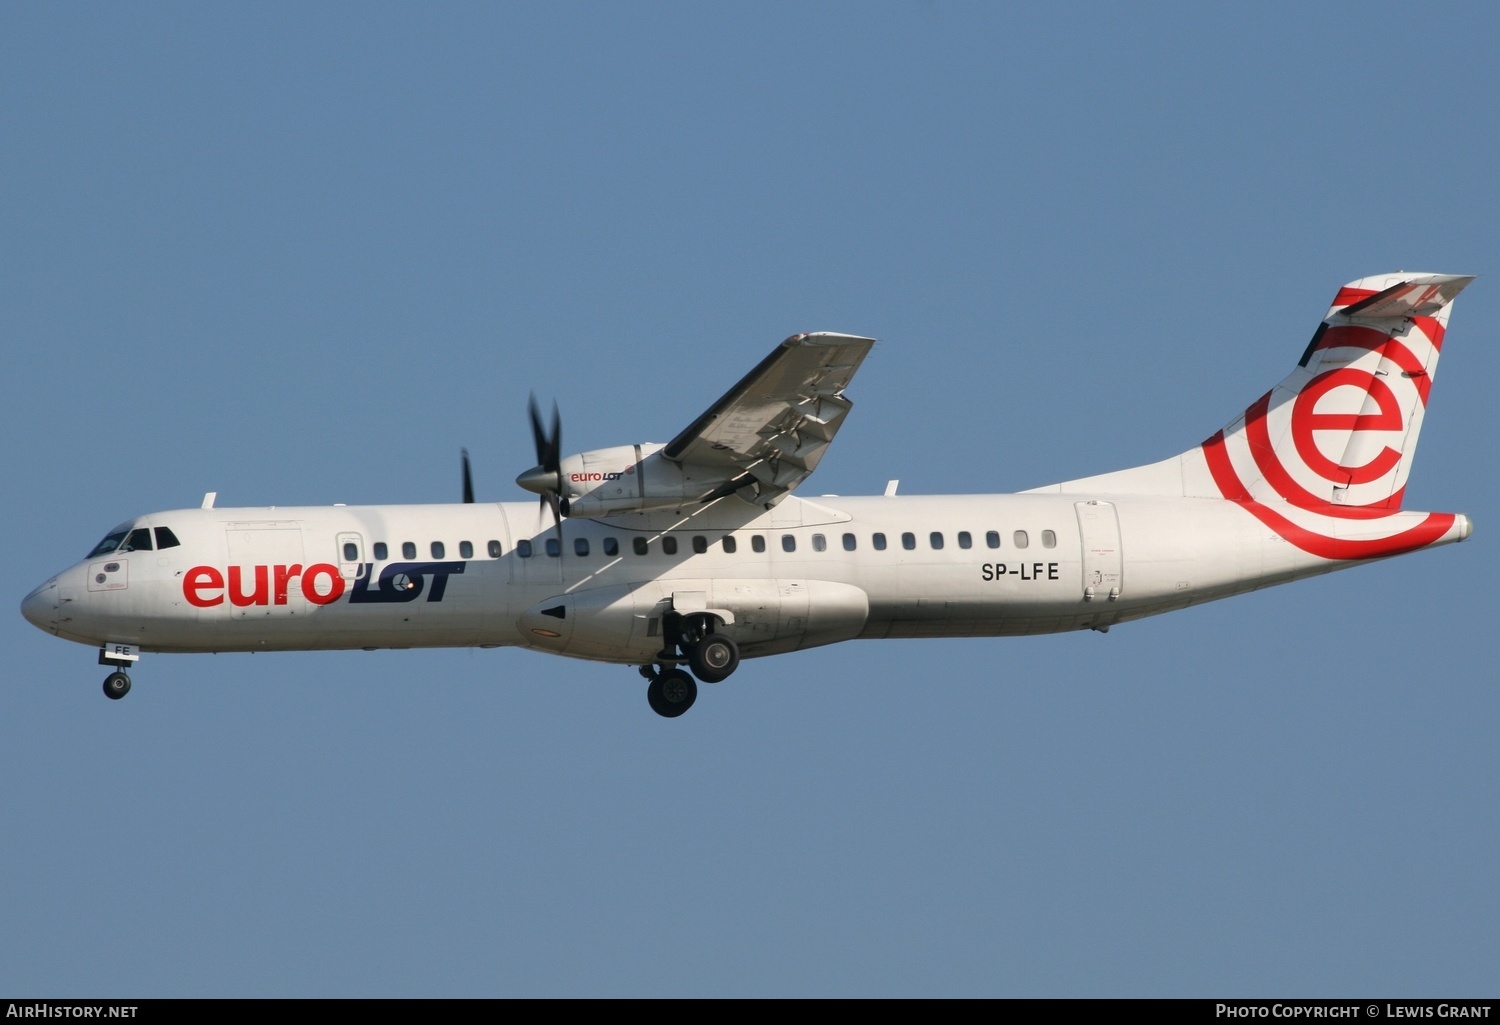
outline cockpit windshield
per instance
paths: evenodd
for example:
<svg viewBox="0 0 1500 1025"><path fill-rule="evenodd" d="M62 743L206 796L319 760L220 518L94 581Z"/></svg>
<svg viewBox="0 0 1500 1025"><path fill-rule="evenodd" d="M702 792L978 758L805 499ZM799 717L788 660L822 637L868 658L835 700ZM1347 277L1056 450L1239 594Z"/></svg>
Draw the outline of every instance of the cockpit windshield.
<svg viewBox="0 0 1500 1025"><path fill-rule="evenodd" d="M135 551L153 551L153 540L152 529L145 527L130 528L122 527L111 532L88 554L87 559L114 553L122 554ZM156 527L155 531L156 547L162 549L177 547L180 543L173 532L168 527Z"/></svg>
<svg viewBox="0 0 1500 1025"><path fill-rule="evenodd" d="M99 542L86 558L92 558L115 552L130 532L127 528L112 532Z"/></svg>

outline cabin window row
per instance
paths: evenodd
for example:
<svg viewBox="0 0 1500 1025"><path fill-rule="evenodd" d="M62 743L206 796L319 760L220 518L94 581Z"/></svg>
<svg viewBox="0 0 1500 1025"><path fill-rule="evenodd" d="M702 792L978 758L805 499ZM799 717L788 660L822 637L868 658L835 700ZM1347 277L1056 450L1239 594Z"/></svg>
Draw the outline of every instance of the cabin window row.
<svg viewBox="0 0 1500 1025"><path fill-rule="evenodd" d="M668 557L679 553L679 539L669 534L659 538L660 551ZM637 536L631 539L631 549L636 556L644 556L650 554L652 543L647 537ZM616 537L605 537L600 544L606 558L620 555L620 543ZM542 542L542 550L550 557L560 557L562 550L558 537L549 537ZM1012 531L1011 545L1019 550L1030 547L1030 536L1027 530ZM704 535L694 535L689 542L694 554L706 554L711 543ZM580 537L573 540L572 549L575 556L586 557L592 553L589 539ZM934 531L927 535L927 545L933 550L943 550L947 544L944 532ZM516 543L516 555L528 559L536 552L532 540L522 539ZM984 536L985 547L995 550L1003 547L1000 531L987 531ZM780 538L781 549L788 553L796 552L798 545L797 534L783 534ZM810 536L811 547L816 553L828 550L828 537L820 532ZM903 550L916 550L919 546L917 533L905 532L899 536ZM954 538L959 549L974 548L974 537L969 531L959 531ZM885 532L870 534L870 544L874 550L883 551L890 546ZM718 540L723 552L729 554L737 553L738 541L734 535L726 535ZM768 549L765 534L750 535L751 551L762 554ZM843 550L852 552L859 549L858 537L852 533L845 533L840 537ZM1057 544L1056 532L1049 529L1040 532L1041 548L1055 548Z"/></svg>
<svg viewBox="0 0 1500 1025"><path fill-rule="evenodd" d="M443 560L447 558L447 545L441 541L432 541L427 548L432 560ZM360 561L359 546L353 542L344 542L342 551L344 562ZM412 560L418 558L418 545L414 542L409 541L401 543L401 559ZM375 542L372 547L372 554L375 561L386 561L389 557L389 548L386 542ZM458 543L457 549L459 558L468 560L474 557L475 546L471 541L463 540ZM500 541L492 539L487 542L486 549L488 557L498 559L503 555L503 547Z"/></svg>

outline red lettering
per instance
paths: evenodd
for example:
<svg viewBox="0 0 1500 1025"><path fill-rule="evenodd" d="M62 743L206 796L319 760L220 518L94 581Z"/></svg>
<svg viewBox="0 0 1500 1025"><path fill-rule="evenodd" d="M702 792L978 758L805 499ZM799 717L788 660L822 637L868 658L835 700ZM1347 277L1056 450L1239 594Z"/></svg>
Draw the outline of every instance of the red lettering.
<svg viewBox="0 0 1500 1025"><path fill-rule="evenodd" d="M223 594L204 595L203 591L221 591L224 587L224 578L218 570L212 567L198 566L188 571L184 578L183 585L184 598L192 605L201 608L216 606L223 602Z"/></svg>
<svg viewBox="0 0 1500 1025"><path fill-rule="evenodd" d="M301 563L288 566L278 565L274 567L274 604L279 605L288 605L288 598L289 584L292 579L298 577L302 571Z"/></svg>
<svg viewBox="0 0 1500 1025"><path fill-rule="evenodd" d="M1359 432L1364 431L1396 432L1402 430L1404 422L1399 402L1386 384L1369 372L1350 368L1342 368L1324 372L1307 384L1296 398L1291 419L1291 431L1295 448L1307 466L1324 479L1340 485L1369 483L1385 475L1400 462L1401 452L1388 446L1365 464L1353 467L1345 466L1325 456L1318 447L1314 435L1315 431ZM1315 411L1318 400L1340 386L1358 389L1375 402L1378 413L1319 413Z"/></svg>
<svg viewBox="0 0 1500 1025"><path fill-rule="evenodd" d="M308 601L318 605L328 605L342 596L345 590L345 582L336 566L325 563L310 565L302 574L303 595ZM318 580L325 575L329 580L327 593L320 591Z"/></svg>
<svg viewBox="0 0 1500 1025"><path fill-rule="evenodd" d="M238 607L269 604L268 571L266 566L254 566L254 591L250 594L245 594L243 588L243 576L242 567L230 566L228 572L228 593L231 603Z"/></svg>

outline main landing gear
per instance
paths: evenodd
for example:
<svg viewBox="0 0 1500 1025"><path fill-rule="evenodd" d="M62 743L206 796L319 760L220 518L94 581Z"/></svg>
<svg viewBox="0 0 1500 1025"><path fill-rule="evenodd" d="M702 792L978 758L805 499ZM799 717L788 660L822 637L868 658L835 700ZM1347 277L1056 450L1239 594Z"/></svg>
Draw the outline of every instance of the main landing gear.
<svg viewBox="0 0 1500 1025"><path fill-rule="evenodd" d="M657 665L640 666L641 675L648 680L647 700L653 711L664 717L679 717L692 706L697 696L697 682L677 664L685 659L697 680L707 683L721 682L734 672L740 661L739 648L733 639L716 631L719 619L709 616L678 616L674 614L665 618L664 631L667 644L659 654Z"/></svg>

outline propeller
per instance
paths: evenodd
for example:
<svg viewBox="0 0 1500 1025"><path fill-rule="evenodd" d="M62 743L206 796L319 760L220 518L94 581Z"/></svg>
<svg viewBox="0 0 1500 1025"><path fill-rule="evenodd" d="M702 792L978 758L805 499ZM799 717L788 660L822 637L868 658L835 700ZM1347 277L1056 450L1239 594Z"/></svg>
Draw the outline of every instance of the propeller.
<svg viewBox="0 0 1500 1025"><path fill-rule="evenodd" d="M562 478L560 466L561 434L559 409L554 401L550 431L544 425L534 392L529 400L529 414L538 464L518 477L517 484L527 490L539 494L541 506L551 508L560 548L562 543L561 519L566 512L566 501L562 496Z"/></svg>
<svg viewBox="0 0 1500 1025"><path fill-rule="evenodd" d="M462 473L462 501L466 504L473 504L475 500L469 454L464 447L461 451Z"/></svg>

